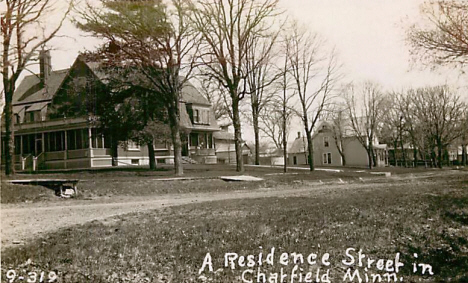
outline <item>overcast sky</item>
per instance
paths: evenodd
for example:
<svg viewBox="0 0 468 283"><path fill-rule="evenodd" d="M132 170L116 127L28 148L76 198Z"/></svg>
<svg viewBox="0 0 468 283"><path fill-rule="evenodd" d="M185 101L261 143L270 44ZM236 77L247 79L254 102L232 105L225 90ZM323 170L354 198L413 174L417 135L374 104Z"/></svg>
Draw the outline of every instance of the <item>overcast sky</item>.
<svg viewBox="0 0 468 283"><path fill-rule="evenodd" d="M388 89L442 83L447 82L453 84L461 83L464 79L459 77L459 72L445 69L433 71L425 70L417 66L410 67L409 48L405 41L405 33L409 25L420 20L419 6L424 0L281 0L280 5L295 18L326 39L330 46L336 46L340 60L344 65L344 71L348 79L353 81L372 80L378 82ZM70 37L54 39L50 44L55 50L52 52L54 69L67 68L72 64L78 52L88 49L93 49L97 43L95 39L83 36L71 23L67 23L61 33Z"/></svg>
<svg viewBox="0 0 468 283"><path fill-rule="evenodd" d="M405 87L429 85L448 83L457 87L466 87L464 75L460 75L460 70L452 70L447 68L433 71L419 67L411 67L409 52L409 48L405 41L405 33L409 25L420 20L419 6L424 0L280 0L280 4L289 13L312 30L319 33L327 40L329 45L336 47L340 59L344 66L343 70L347 80L358 82L366 80L378 81L386 90L400 89ZM79 51L95 48L98 41L89 37L84 37L71 23L67 23L61 33L68 36L53 40L50 44L52 48L52 63L54 69L68 68L74 61ZM246 133L246 138L250 139L250 134Z"/></svg>

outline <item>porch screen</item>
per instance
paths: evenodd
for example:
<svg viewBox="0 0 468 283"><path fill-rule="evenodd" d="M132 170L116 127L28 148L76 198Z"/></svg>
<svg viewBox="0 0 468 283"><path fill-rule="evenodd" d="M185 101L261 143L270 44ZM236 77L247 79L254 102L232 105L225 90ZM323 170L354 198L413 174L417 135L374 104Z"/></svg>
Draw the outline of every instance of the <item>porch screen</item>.
<svg viewBox="0 0 468 283"><path fill-rule="evenodd" d="M64 151L65 149L65 132L63 131L56 131L58 132L53 132L45 133L45 147L47 152L60 151Z"/></svg>

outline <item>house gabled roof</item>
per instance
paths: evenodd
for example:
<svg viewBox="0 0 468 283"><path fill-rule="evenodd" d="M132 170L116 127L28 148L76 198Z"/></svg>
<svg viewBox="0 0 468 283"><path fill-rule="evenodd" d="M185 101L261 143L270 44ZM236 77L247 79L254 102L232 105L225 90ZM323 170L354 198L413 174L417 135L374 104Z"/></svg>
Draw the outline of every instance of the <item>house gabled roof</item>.
<svg viewBox="0 0 468 283"><path fill-rule="evenodd" d="M183 103L184 102L188 104L195 104L207 106L211 106L211 105L207 99L195 88L193 84L188 81L184 84L184 85L182 89L182 95L181 99Z"/></svg>
<svg viewBox="0 0 468 283"><path fill-rule="evenodd" d="M288 153L292 154L303 153L307 151L307 142L306 137L299 137L295 139L289 149Z"/></svg>
<svg viewBox="0 0 468 283"><path fill-rule="evenodd" d="M44 86L40 83L39 75L35 74L27 76L22 80L15 92L13 99L14 113L18 114L30 105L29 112L37 108L39 110L46 106L44 103L50 103L74 68L80 64L86 66L101 82L106 83L109 75L102 71L98 63L87 61L85 57L80 55L70 68L51 72ZM182 89L181 103L202 105L208 107L212 106L209 102L191 83L187 81ZM216 120L211 110L210 125L192 125L188 114L185 107L181 107L181 125L187 128L203 130L215 131L219 130Z"/></svg>
<svg viewBox="0 0 468 283"><path fill-rule="evenodd" d="M49 100L50 101L57 92L68 73L68 69L64 69L62 70L52 71L49 76L47 82L45 86L41 86L39 77L35 74L27 76L22 80L20 84L17 88L14 94L13 99L13 105L27 104L31 104L37 102Z"/></svg>

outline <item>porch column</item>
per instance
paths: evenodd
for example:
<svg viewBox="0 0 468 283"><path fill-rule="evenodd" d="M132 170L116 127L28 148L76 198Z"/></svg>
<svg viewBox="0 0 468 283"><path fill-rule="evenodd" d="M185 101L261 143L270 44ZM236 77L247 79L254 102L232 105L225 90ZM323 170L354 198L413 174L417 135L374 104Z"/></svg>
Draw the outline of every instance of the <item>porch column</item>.
<svg viewBox="0 0 468 283"><path fill-rule="evenodd" d="M92 131L90 127L88 129L88 141L89 145L88 146L89 152L89 156L92 157L93 157L92 142Z"/></svg>
<svg viewBox="0 0 468 283"><path fill-rule="evenodd" d="M66 160L68 159L67 152L68 148L67 141L67 130L64 130L64 168L67 169L67 162Z"/></svg>
<svg viewBox="0 0 468 283"><path fill-rule="evenodd" d="M42 147L42 153L46 152L45 151L45 134L43 131L41 135L42 141L41 143Z"/></svg>
<svg viewBox="0 0 468 283"><path fill-rule="evenodd" d="M191 133L188 133L187 137L188 139L188 155L190 158L191 152Z"/></svg>
<svg viewBox="0 0 468 283"><path fill-rule="evenodd" d="M22 158L23 155L23 135L20 135L20 154Z"/></svg>

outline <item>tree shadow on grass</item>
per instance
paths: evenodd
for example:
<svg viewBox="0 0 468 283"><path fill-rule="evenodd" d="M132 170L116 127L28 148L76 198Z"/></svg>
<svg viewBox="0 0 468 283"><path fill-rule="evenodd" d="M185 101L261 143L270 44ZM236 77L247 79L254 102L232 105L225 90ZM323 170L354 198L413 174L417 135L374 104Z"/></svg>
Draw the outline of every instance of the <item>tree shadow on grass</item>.
<svg viewBox="0 0 468 283"><path fill-rule="evenodd" d="M434 276L427 276L437 282L468 282L468 220L468 197L448 194L441 196L432 196L430 210L434 217L439 216L441 219L441 225L430 230L421 236L423 241L412 242L407 244L407 252L403 256L403 260L408 263L405 272L411 274L414 262L431 264ZM414 258L414 254L418 255L417 259ZM415 235L415 239L419 236ZM421 270L417 271L421 274Z"/></svg>

